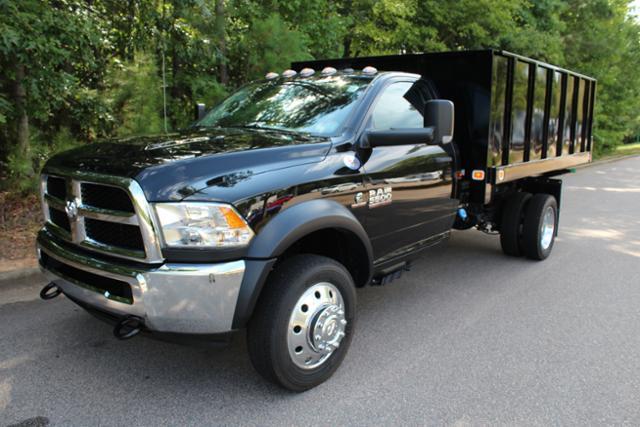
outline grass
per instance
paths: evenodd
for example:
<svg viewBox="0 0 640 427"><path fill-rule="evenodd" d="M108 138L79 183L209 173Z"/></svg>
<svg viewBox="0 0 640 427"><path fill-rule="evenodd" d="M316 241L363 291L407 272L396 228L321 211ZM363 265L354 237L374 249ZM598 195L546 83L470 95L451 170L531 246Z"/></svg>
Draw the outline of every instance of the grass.
<svg viewBox="0 0 640 427"><path fill-rule="evenodd" d="M627 144L617 146L614 150L603 153L594 153L594 161L601 160L616 158L621 158L623 157L636 155L640 154L640 142L637 143Z"/></svg>
<svg viewBox="0 0 640 427"><path fill-rule="evenodd" d="M617 147L615 153L615 155L629 155L640 154L640 142L637 143L629 144L622 145Z"/></svg>

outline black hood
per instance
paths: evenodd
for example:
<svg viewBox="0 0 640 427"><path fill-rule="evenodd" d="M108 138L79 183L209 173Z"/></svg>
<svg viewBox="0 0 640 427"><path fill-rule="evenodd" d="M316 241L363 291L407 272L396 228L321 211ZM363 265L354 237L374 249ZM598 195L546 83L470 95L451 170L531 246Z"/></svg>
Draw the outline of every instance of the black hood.
<svg viewBox="0 0 640 427"><path fill-rule="evenodd" d="M56 155L49 160L44 168L58 168L133 178L140 184L149 201L180 200L204 188L241 175L255 175L269 171L319 161L325 157L331 145L330 139L312 137L302 134L256 129L201 129L161 135L133 137L94 143Z"/></svg>

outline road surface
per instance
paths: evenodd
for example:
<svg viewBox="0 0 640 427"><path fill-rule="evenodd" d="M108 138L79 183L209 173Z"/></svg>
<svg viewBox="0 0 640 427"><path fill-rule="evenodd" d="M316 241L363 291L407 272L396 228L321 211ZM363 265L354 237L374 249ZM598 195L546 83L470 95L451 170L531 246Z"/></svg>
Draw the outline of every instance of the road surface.
<svg viewBox="0 0 640 427"><path fill-rule="evenodd" d="M19 282L0 288L0 425L19 423L26 425L155 425L228 424L259 425L459 425L640 424L640 157L587 167L565 177L559 237L551 257L542 263L501 255L498 238L474 231L456 232L449 243L423 256L403 278L386 287L358 290L358 322L352 346L341 368L330 381L304 394L290 394L264 382L251 368L242 335L226 350L204 350L139 338L124 342L115 341L109 328L62 297L46 303L36 298L43 281Z"/></svg>

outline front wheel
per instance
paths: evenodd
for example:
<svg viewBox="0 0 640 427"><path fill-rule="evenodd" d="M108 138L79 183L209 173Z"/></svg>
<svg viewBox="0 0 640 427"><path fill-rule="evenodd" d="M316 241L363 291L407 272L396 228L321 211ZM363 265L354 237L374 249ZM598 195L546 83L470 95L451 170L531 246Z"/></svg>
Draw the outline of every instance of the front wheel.
<svg viewBox="0 0 640 427"><path fill-rule="evenodd" d="M251 361L256 370L267 379L293 391L302 391L315 387L328 379L336 370L345 356L350 343L355 319L356 295L353 280L346 268L330 258L314 255L299 255L283 262L272 274L261 296L253 316L248 326L247 337L248 349Z"/></svg>

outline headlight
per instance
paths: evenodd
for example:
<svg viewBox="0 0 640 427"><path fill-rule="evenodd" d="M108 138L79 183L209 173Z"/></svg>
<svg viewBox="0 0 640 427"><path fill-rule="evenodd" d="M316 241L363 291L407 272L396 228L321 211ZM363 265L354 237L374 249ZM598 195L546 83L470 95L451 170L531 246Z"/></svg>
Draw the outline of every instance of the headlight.
<svg viewBox="0 0 640 427"><path fill-rule="evenodd" d="M232 206L218 203L181 202L182 203L158 203L154 205L157 216L159 220L164 242L167 247L229 248L246 246L255 235L246 222Z"/></svg>

